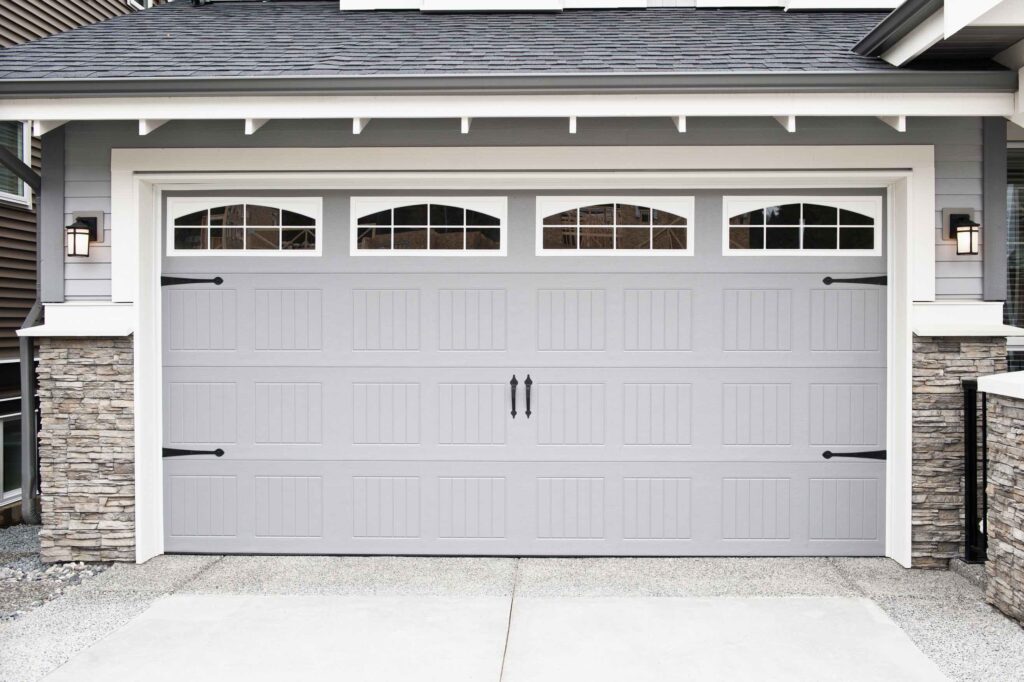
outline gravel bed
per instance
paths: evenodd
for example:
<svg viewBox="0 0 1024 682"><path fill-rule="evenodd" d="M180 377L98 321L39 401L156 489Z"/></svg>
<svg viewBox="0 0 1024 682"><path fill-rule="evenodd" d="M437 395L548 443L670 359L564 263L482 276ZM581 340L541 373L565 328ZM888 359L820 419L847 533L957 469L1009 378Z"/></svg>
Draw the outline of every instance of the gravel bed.
<svg viewBox="0 0 1024 682"><path fill-rule="evenodd" d="M65 593L68 588L79 584L83 581L104 571L108 565L77 562L53 564L44 564L38 557L38 526L19 525L0 530L0 622L16 619L27 612Z"/></svg>

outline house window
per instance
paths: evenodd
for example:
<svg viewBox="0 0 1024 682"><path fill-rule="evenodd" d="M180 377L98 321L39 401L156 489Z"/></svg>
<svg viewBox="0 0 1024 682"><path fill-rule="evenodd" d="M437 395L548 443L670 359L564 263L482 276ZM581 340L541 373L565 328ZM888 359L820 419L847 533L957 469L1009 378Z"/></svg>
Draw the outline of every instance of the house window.
<svg viewBox="0 0 1024 682"><path fill-rule="evenodd" d="M654 255L692 255L692 239L689 231L694 207L693 197L546 197L537 198L537 255L617 255L621 256Z"/></svg>
<svg viewBox="0 0 1024 682"><path fill-rule="evenodd" d="M352 202L351 254L356 256L395 255L443 256L448 255L502 255L506 254L505 233L507 203L505 197L447 197L427 198L353 197Z"/></svg>
<svg viewBox="0 0 1024 682"><path fill-rule="evenodd" d="M876 197L724 197L724 254L732 255L878 255L880 251L880 231L881 199Z"/></svg>
<svg viewBox="0 0 1024 682"><path fill-rule="evenodd" d="M0 121L0 145L9 151L26 164L31 165L32 161L32 146L30 129L27 123L16 121ZM0 166L0 200L27 205L31 205L31 190L25 183L7 168Z"/></svg>
<svg viewBox="0 0 1024 682"><path fill-rule="evenodd" d="M1008 277L1007 296L1004 308L1004 320L1006 324L1024 328L1024 148L1013 147L1008 150L1007 222L1008 256ZM1009 361L1011 371L1024 370L1024 348L1016 344L1016 339L1010 338Z"/></svg>
<svg viewBox="0 0 1024 682"><path fill-rule="evenodd" d="M288 256L319 255L321 251L322 200L318 198L279 198L261 197L239 198L211 198L175 197L168 200L168 254L193 256L272 255Z"/></svg>
<svg viewBox="0 0 1024 682"><path fill-rule="evenodd" d="M0 480L2 484L0 488L0 504L7 504L20 498L21 486L21 427L20 414L7 414L0 417L0 443L2 443L2 456L0 456Z"/></svg>

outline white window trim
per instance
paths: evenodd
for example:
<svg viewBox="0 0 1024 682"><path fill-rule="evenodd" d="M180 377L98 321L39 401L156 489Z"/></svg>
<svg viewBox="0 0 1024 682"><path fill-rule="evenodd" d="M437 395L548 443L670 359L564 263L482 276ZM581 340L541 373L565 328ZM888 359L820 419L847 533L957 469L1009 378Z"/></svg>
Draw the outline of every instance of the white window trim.
<svg viewBox="0 0 1024 682"><path fill-rule="evenodd" d="M318 257L322 255L323 247L323 197L287 197L253 196L207 197L168 197L167 202L165 245L167 257L279 257ZM174 248L174 220L189 213L221 206L239 204L258 204L296 212L312 217L316 224L312 227L316 236L315 250L248 250L244 249L218 250L206 249L202 250L178 249Z"/></svg>
<svg viewBox="0 0 1024 682"><path fill-rule="evenodd" d="M31 208L33 204L32 197L32 190L24 181L19 178L17 179L21 187L21 192L17 194L0 191L0 201L27 207ZM32 158L32 132L30 123L26 121L22 121L22 147L20 160L31 166Z"/></svg>
<svg viewBox="0 0 1024 682"><path fill-rule="evenodd" d="M613 256L621 258L634 257L689 257L694 255L695 201L693 196L642 195L622 196L597 195L581 196L538 196L536 202L535 252L538 257L568 257ZM622 203L643 206L656 210L662 210L684 217L687 221L687 245L685 249L640 250L624 249L581 249L578 244L576 250L564 249L554 249L544 250L543 245L543 221L546 216L570 209L609 203Z"/></svg>
<svg viewBox="0 0 1024 682"><path fill-rule="evenodd" d="M477 257L490 258L507 256L508 242L508 201L506 196L474 196L470 197L450 196L355 196L350 199L349 252L351 257ZM443 249L358 249L358 218L378 212L410 205L429 203L443 204L484 213L499 218L500 248L489 250Z"/></svg>
<svg viewBox="0 0 1024 682"><path fill-rule="evenodd" d="M882 210L882 198L877 196L829 196L807 195L779 195L737 196L723 196L722 233L722 255L732 257L877 257L882 254L883 217ZM731 249L729 235L730 217L737 214L770 206L788 204L793 203L814 203L854 211L871 217L874 221L872 228L874 233L873 249L816 249Z"/></svg>

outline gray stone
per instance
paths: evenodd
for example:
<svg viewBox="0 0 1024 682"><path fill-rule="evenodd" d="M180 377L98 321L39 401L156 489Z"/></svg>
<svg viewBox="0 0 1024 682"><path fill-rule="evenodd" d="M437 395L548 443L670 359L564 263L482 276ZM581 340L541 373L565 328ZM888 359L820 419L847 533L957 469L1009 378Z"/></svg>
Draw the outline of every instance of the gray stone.
<svg viewBox="0 0 1024 682"><path fill-rule="evenodd" d="M998 609L1019 621L1024 622L1024 401L993 395L989 399L988 424L988 523L987 600Z"/></svg>
<svg viewBox="0 0 1024 682"><path fill-rule="evenodd" d="M43 529L40 533L41 558L47 562L96 561L134 561L134 441L133 342L131 337L113 338L41 338L38 370L41 419L39 456Z"/></svg>
<svg viewBox="0 0 1024 682"><path fill-rule="evenodd" d="M913 425L912 446L913 468L912 499L912 560L915 567L947 569L950 559L963 555L963 508L964 405L962 380L1006 371L1006 339L1001 337L915 337L913 347Z"/></svg>

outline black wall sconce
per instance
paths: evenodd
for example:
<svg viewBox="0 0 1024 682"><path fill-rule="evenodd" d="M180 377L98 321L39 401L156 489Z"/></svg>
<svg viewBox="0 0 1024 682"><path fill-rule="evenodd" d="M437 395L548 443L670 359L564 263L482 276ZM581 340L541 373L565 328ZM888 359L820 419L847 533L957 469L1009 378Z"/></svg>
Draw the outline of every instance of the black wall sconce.
<svg viewBox="0 0 1024 682"><path fill-rule="evenodd" d="M90 227L83 219L77 219L72 224L65 227L66 235L67 255L71 257L89 257L90 235L91 237Z"/></svg>
<svg viewBox="0 0 1024 682"><path fill-rule="evenodd" d="M947 238L955 241L956 255L978 255L980 251L980 238L981 224L974 220L972 209L943 209L944 233Z"/></svg>
<svg viewBox="0 0 1024 682"><path fill-rule="evenodd" d="M67 255L71 257L88 257L90 253L90 243L103 242L103 214L99 212L92 213L73 213L73 223L65 227L66 237Z"/></svg>

